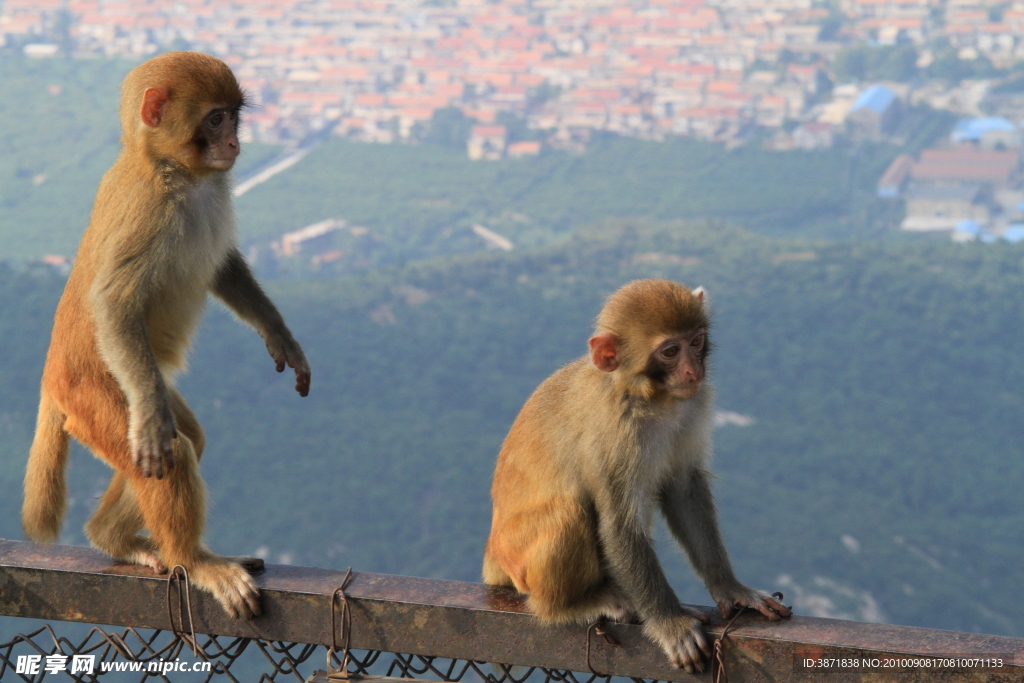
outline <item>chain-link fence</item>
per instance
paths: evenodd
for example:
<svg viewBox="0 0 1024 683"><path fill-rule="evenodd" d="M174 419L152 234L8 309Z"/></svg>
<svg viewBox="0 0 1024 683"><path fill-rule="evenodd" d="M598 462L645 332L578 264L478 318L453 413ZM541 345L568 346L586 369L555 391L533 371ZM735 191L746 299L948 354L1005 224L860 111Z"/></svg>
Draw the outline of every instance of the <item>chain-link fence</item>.
<svg viewBox="0 0 1024 683"><path fill-rule="evenodd" d="M193 649L190 635L176 635L168 631L127 628L115 631L93 626L82 639L62 637L49 623L28 633L17 635L0 645L0 681L21 681L35 683L44 680L68 680L80 683L93 683L101 680L174 681L230 681L234 683L281 681L306 681L316 670L326 668L328 648L316 645L218 636L198 636ZM346 667L349 673L465 683L608 683L610 676L536 667L517 666L370 650L352 652ZM329 664L335 669L341 666L342 660L335 653ZM641 679L631 679L636 683L648 683Z"/></svg>

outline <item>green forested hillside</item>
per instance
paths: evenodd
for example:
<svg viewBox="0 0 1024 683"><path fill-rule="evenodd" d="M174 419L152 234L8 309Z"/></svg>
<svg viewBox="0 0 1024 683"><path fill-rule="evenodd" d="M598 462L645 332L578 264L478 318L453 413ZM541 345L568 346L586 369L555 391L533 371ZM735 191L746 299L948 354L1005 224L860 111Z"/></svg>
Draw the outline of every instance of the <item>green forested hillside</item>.
<svg viewBox="0 0 1024 683"><path fill-rule="evenodd" d="M131 65L121 62L102 61L72 62L61 60L35 60L5 56L0 59L0 238L0 258L36 258L46 253L73 253L74 239L84 228L99 179L116 157L118 134L118 83Z"/></svg>
<svg viewBox="0 0 1024 683"><path fill-rule="evenodd" d="M277 376L259 338L214 305L196 342L193 367L180 386L208 431L209 443L203 465L211 495L209 541L214 548L233 553L260 551L268 560L475 580L489 523L488 481L500 441L523 400L544 376L583 351L601 298L632 277L664 276L707 287L715 310L713 375L721 408L755 418L750 427L724 426L716 434L717 493L726 541L742 579L767 589L782 589L801 612L1024 636L1024 605L1007 599L1024 581L1023 458L1024 361L1021 355L1024 248L1005 246L812 242L763 237L717 223L640 223L633 220L589 228L557 246L420 263L352 279L273 283L270 288L313 363L315 383L307 400L295 395L290 378ZM31 432L38 374L60 282L50 276L3 272L0 276L0 323L8 340L7 363L0 367L0 474L10 495L0 499L0 536L19 538L16 492ZM72 509L64 540L82 542L80 525L104 485L105 469L79 451L72 460ZM673 582L687 601L709 602L671 542L659 545Z"/></svg>
<svg viewBox="0 0 1024 683"><path fill-rule="evenodd" d="M241 198L237 208L246 238L269 240L285 231L335 216L368 227L408 258L480 250L484 242L469 230L474 223L484 224L523 246L539 246L565 235L571 229L611 217L651 217L665 220L710 215L738 220L755 230L792 235L864 236L878 233L889 206L873 198L873 184L894 151L885 147L862 159L846 151L773 153L754 149L725 150L717 144L683 140L652 142L612 138L595 141L582 156L556 151L537 158L482 162L469 161L462 150L430 145L372 145L335 140L312 152L301 164Z"/></svg>

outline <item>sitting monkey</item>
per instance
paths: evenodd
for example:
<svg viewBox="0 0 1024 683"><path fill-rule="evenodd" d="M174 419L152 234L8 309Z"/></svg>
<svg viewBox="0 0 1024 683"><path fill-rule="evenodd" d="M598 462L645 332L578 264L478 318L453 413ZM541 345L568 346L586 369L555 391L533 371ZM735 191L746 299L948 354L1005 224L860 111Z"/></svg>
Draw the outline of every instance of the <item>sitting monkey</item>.
<svg viewBox="0 0 1024 683"><path fill-rule="evenodd" d="M709 319L703 293L666 280L639 280L626 285L609 297L598 317L589 355L568 364L543 382L523 406L500 450L492 487L493 521L484 556L483 579L489 584L513 586L528 596L528 608L546 623L586 622L607 617L624 622L639 617L648 636L661 647L673 664L691 672L704 670L702 654L711 654L701 626L707 617L681 605L666 579L652 545L651 530L655 508L661 510L675 539L681 544L725 618L736 608L753 607L774 621L791 615L790 610L766 593L745 586L736 579L719 532L709 480L713 403L712 387L705 381Z"/></svg>

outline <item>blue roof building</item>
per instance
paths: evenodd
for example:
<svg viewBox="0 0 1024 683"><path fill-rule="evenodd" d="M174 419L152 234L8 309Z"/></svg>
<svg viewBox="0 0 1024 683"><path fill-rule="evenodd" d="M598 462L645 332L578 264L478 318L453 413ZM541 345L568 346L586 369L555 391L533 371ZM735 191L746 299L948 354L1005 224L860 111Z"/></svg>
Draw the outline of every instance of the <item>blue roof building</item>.
<svg viewBox="0 0 1024 683"><path fill-rule="evenodd" d="M892 105L896 100L896 95L892 90L880 84L876 84L868 88L861 93L851 107L850 113L866 108L871 110L880 115L884 114Z"/></svg>
<svg viewBox="0 0 1024 683"><path fill-rule="evenodd" d="M1006 118L998 117L978 117L958 120L950 135L951 141L955 143L966 142L980 142L986 135L997 134L1015 134L1017 130L1013 123Z"/></svg>
<svg viewBox="0 0 1024 683"><path fill-rule="evenodd" d="M861 93L850 108L847 118L854 139L862 139L881 140L892 131L898 122L899 114L898 99L893 90L881 84L877 84L869 87Z"/></svg>

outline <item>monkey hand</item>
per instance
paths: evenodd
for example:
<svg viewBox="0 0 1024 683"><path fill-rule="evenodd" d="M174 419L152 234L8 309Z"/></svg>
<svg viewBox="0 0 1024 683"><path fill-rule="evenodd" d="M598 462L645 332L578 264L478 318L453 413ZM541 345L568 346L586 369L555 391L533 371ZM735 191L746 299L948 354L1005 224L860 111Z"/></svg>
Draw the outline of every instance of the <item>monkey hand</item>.
<svg viewBox="0 0 1024 683"><path fill-rule="evenodd" d="M141 469L143 476L148 477L155 476L159 480L174 467L172 440L177 437L174 417L168 401L165 399L158 401L158 405L148 410L142 409L130 411L129 437L133 463Z"/></svg>
<svg viewBox="0 0 1024 683"><path fill-rule="evenodd" d="M702 628L701 620L687 614L680 614L667 617L648 619L644 624L644 633L660 647L674 666L685 669L689 673L702 672L705 666L703 657L711 654L710 647Z"/></svg>
<svg viewBox="0 0 1024 683"><path fill-rule="evenodd" d="M298 344L287 330L267 335L265 341L268 351L275 362L277 372L283 372L286 366L294 368L296 377L296 391L303 397L308 396L311 379L311 370L300 345Z"/></svg>
<svg viewBox="0 0 1024 683"><path fill-rule="evenodd" d="M720 609L723 618L731 618L734 608L751 608L757 610L772 621L778 621L782 618L789 618L792 613L790 609L783 605L770 595L762 591L750 588L738 582L732 586L721 590L712 591L712 595Z"/></svg>

